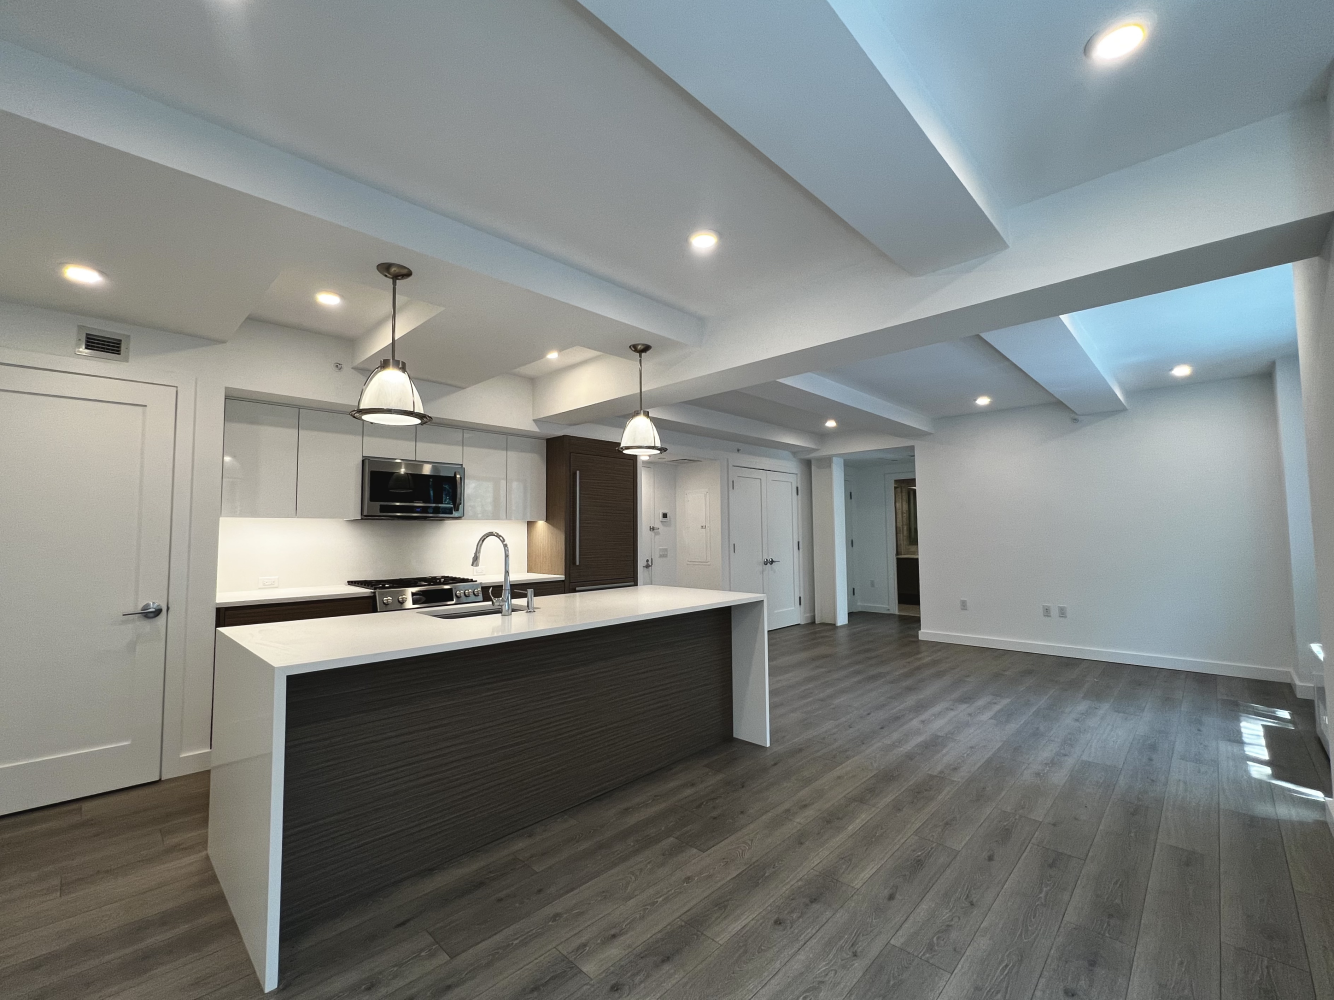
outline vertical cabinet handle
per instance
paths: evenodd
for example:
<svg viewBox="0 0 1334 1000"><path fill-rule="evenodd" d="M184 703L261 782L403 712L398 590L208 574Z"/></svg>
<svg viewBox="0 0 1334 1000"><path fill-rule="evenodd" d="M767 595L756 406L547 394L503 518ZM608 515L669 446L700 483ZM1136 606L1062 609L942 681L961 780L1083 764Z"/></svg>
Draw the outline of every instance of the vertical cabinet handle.
<svg viewBox="0 0 1334 1000"><path fill-rule="evenodd" d="M581 506L580 471L576 469L575 477L575 566L580 565L581 536Z"/></svg>

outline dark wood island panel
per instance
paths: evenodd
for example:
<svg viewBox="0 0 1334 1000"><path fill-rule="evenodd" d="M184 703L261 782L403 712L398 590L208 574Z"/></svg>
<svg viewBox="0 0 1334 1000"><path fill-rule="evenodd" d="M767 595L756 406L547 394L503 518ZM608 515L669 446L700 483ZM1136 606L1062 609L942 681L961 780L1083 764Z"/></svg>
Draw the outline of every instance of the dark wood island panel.
<svg viewBox="0 0 1334 1000"><path fill-rule="evenodd" d="M294 675L288 679L284 797L281 926L283 935L308 927L383 889L733 736L732 611L723 608L362 666Z"/></svg>

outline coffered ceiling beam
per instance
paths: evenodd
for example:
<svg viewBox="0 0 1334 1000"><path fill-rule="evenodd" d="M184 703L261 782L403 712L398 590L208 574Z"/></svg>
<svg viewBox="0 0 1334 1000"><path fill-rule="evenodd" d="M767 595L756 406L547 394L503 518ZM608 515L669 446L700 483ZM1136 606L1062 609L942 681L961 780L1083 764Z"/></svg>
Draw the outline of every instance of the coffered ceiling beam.
<svg viewBox="0 0 1334 1000"><path fill-rule="evenodd" d="M911 72L879 15L860 0L785 0L779 16L766 4L743 0L582 0L581 4L904 269L917 275L974 259L1006 247L999 223L956 172L890 83L907 89ZM944 146L957 154L957 146L945 142L938 115L931 118ZM927 105L918 91L916 107L924 113Z"/></svg>
<svg viewBox="0 0 1334 1000"><path fill-rule="evenodd" d="M1090 344L1065 317L1055 317L983 334L983 338L1076 414L1093 414L1124 410L1127 406L1121 389L1097 359Z"/></svg>
<svg viewBox="0 0 1334 1000"><path fill-rule="evenodd" d="M0 42L0 110L28 119L415 252L601 315L681 344L696 345L702 340L702 319L438 213L429 210L275 148L7 42Z"/></svg>
<svg viewBox="0 0 1334 1000"><path fill-rule="evenodd" d="M791 429L752 419L687 404L675 404L656 408L651 411L652 418L659 427L697 435L735 441L739 443L799 452L803 452L819 447L823 436Z"/></svg>
<svg viewBox="0 0 1334 1000"><path fill-rule="evenodd" d="M1011 214L1011 248L953 272L911 276L889 266L853 268L787 299L711 323L704 343L673 364L645 366L645 402L652 407L691 400L875 358L929 344L992 331L1305 258L1318 254L1334 216L1334 163L1330 156L1330 119L1323 104L1306 106L1145 162L1034 203ZM634 397L616 385L589 383L582 392L569 394L546 418L563 422L596 421L634 409Z"/></svg>
<svg viewBox="0 0 1334 1000"><path fill-rule="evenodd" d="M914 436L931 433L934 428L931 418L909 408L842 384L819 374L808 373L789 377L742 390L748 394L839 420L855 417L863 421L869 417L887 432Z"/></svg>

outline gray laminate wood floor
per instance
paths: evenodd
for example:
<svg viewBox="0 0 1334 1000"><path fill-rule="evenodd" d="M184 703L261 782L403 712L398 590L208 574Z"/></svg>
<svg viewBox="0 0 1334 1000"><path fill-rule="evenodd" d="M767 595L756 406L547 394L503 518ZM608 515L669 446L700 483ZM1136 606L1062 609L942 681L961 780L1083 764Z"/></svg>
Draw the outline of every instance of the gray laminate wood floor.
<svg viewBox="0 0 1334 1000"><path fill-rule="evenodd" d="M1314 736L1311 708L1283 685L916 641L917 619L862 614L848 628L800 627L771 633L774 746L764 749L737 743L700 755L402 886L292 943L285 953L282 998L621 998L806 1000L1185 997L1334 998L1334 842L1323 818L1330 766ZM193 776L0 819L0 995L9 1000L44 998L254 998L261 994L206 856L207 781Z"/></svg>

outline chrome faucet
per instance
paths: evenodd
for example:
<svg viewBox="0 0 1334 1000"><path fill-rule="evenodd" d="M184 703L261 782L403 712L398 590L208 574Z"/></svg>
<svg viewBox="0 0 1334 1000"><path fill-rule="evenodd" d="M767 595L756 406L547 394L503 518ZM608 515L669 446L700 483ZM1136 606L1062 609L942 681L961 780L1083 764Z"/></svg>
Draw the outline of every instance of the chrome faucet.
<svg viewBox="0 0 1334 1000"><path fill-rule="evenodd" d="M498 600L492 599L493 606L499 604L502 616L512 616L512 603L510 573L510 554L507 542L501 534L495 531L488 531L479 538L470 565L475 568L479 566L481 549L484 542L490 537L496 537L500 542L504 550L504 573L502 597Z"/></svg>

